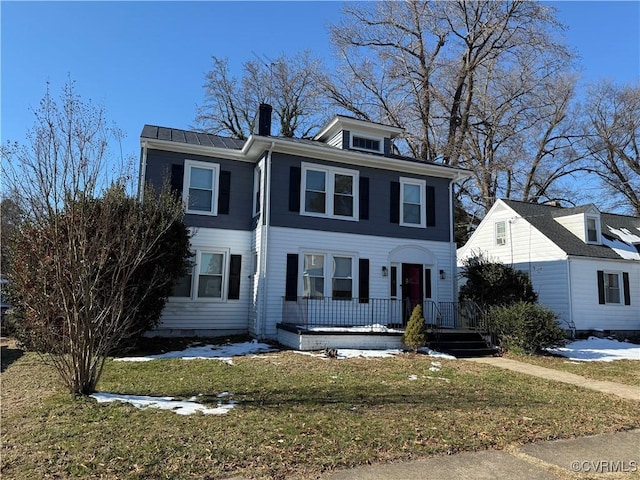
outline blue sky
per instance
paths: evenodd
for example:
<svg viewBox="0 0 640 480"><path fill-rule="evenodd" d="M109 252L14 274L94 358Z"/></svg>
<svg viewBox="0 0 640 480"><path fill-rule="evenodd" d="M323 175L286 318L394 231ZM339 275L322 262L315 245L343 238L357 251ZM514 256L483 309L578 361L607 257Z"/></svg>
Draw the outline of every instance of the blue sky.
<svg viewBox="0 0 640 480"><path fill-rule="evenodd" d="M53 93L57 95L69 75L76 83L76 89L83 99L104 105L108 118L128 135L122 145L124 155L139 156L139 135L145 123L188 129L193 123L197 104L202 103L204 75L209 69L212 55L229 58L231 67L239 70L243 62L258 55L273 58L281 54L310 50L317 56L329 59L332 53L326 26L340 18L341 2L299 1L277 2L266 1L256 2L127 2L40 2L0 0L1 28L1 95L0 130L2 141L11 140L24 141L26 132L33 124L32 109L36 108L45 91L46 82L50 80ZM559 20L568 26L567 43L581 55L585 82L608 77L620 83L637 83L640 78L640 1L590 2L566 1L553 3L559 10Z"/></svg>

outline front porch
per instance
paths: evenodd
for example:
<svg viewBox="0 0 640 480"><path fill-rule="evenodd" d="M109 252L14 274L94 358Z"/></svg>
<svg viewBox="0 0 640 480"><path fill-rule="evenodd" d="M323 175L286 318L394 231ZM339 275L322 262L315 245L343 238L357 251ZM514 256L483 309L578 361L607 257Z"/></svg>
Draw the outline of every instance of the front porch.
<svg viewBox="0 0 640 480"><path fill-rule="evenodd" d="M277 325L278 341L283 345L300 350L313 350L341 348L370 349L403 349L401 339L413 307L411 302L394 299L340 299L327 297L317 298L299 297L294 300L283 298L282 305L282 322ZM479 335L486 340L490 340L488 329L484 325L481 311L474 302L436 302L425 299L422 303L424 319L430 334L430 347L437 348L440 337L450 339L452 333L458 332L467 336L470 332Z"/></svg>

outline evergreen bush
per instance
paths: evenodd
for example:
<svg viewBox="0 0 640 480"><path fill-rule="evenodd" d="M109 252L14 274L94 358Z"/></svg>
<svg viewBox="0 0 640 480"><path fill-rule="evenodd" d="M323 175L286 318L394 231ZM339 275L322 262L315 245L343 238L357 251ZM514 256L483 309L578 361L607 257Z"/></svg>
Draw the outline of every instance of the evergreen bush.
<svg viewBox="0 0 640 480"><path fill-rule="evenodd" d="M548 348L561 345L565 337L565 332L561 329L556 320L556 315L549 309L541 305L525 302L518 302L510 305L492 307L488 313L489 319L492 323L497 334L500 347L505 350L517 353L533 354L542 352Z"/></svg>
<svg viewBox="0 0 640 480"><path fill-rule="evenodd" d="M402 343L409 348L416 352L419 347L426 345L427 341L427 333L425 324L425 320L422 314L422 309L421 305L416 305L413 310L402 338Z"/></svg>

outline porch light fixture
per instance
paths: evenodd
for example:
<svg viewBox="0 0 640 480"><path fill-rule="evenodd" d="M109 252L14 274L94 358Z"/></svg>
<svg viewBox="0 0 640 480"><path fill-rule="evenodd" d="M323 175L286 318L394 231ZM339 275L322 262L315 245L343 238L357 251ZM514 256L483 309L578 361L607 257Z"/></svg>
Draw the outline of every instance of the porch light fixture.
<svg viewBox="0 0 640 480"><path fill-rule="evenodd" d="M387 277L388 275L388 270L386 266L382 266L382 275L383 277Z"/></svg>
<svg viewBox="0 0 640 480"><path fill-rule="evenodd" d="M446 273L443 269L439 270L439 275L442 280L446 279Z"/></svg>

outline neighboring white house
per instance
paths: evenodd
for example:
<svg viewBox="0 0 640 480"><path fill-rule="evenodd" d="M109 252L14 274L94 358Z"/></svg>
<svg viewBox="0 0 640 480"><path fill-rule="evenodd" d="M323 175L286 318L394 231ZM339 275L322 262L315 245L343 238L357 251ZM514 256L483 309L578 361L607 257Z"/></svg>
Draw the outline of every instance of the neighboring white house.
<svg viewBox="0 0 640 480"><path fill-rule="evenodd" d="M508 200L498 200L465 245L458 249L458 267L462 266L464 260L480 253L491 259L528 273L540 302L553 310L564 328L585 332L592 330L615 332L640 332L640 218L600 212L594 205L567 208Z"/></svg>

